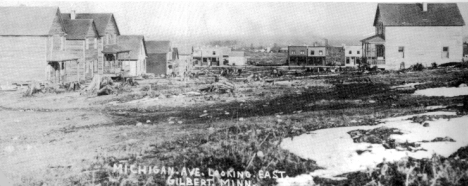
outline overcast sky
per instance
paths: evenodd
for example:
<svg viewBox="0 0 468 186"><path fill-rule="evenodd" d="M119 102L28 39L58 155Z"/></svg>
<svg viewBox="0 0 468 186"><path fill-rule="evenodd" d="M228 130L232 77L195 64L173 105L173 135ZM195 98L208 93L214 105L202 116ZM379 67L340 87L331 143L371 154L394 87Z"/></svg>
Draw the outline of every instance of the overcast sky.
<svg viewBox="0 0 468 186"><path fill-rule="evenodd" d="M69 12L74 9L77 13L83 12L98 13L114 13L120 30L122 34L138 34L145 35L147 39L170 40L177 42L186 41L190 43L221 39L238 39L248 43L252 42L268 45L274 42L306 42L315 38L327 38L331 40L341 40L345 39L358 42L362 39L373 34L374 30L372 25L376 9L377 3L350 3L288 2L176 2L114 2L110 1L92 2L53 1L46 2L10 1L6 2L2 1L0 6L16 6L20 5L33 6L58 6L62 12ZM459 7L466 21L468 21L468 3L459 3Z"/></svg>

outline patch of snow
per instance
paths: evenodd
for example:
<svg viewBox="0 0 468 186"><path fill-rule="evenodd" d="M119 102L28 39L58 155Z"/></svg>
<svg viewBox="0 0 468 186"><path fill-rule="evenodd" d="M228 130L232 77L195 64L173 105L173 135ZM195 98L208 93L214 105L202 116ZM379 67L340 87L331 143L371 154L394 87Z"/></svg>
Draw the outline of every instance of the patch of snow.
<svg viewBox="0 0 468 186"><path fill-rule="evenodd" d="M297 137L284 139L280 147L303 158L315 160L318 166L325 168L310 173L311 176L317 176L325 178L337 179L337 175L350 172L361 171L374 167L383 161L397 161L408 156L416 158L429 158L435 153L446 157L453 153L461 147L468 145L468 116L464 116L459 118L445 119L441 119L433 121L426 121L430 124L428 128L408 120L403 120L413 116L408 116L386 119L387 123L374 126L362 126L333 128L314 131L312 134L305 134ZM399 151L395 149L385 149L382 144L359 143L355 143L347 132L358 129L368 130L384 126L390 128L399 128L403 134L389 136L399 142L419 142L423 140L432 140L437 137L443 137L448 136L457 142L440 142L420 143L422 148L428 150L415 152L407 151ZM445 112L434 112L432 113L425 113L432 115L449 114ZM356 151L358 150L369 150L359 155Z"/></svg>
<svg viewBox="0 0 468 186"><path fill-rule="evenodd" d="M468 87L462 87L458 88L454 87L441 87L439 88L433 88L420 90L414 91L416 92L412 95L432 96L455 97L455 96L468 95Z"/></svg>
<svg viewBox="0 0 468 186"><path fill-rule="evenodd" d="M408 88L406 87L410 88L414 88L415 85L419 85L424 83L409 83L407 84L395 86L389 87L392 88Z"/></svg>
<svg viewBox="0 0 468 186"><path fill-rule="evenodd" d="M12 181L5 176L1 171L0 173L0 185L3 186L13 186L13 185Z"/></svg>
<svg viewBox="0 0 468 186"><path fill-rule="evenodd" d="M276 179L277 183L277 186L310 186L315 185L314 180L313 182L313 177L307 174L303 174L292 178L293 177L288 177Z"/></svg>
<svg viewBox="0 0 468 186"><path fill-rule="evenodd" d="M431 110L440 109L444 109L448 107L449 106L439 105L436 105L432 106L428 106L424 108L427 110Z"/></svg>

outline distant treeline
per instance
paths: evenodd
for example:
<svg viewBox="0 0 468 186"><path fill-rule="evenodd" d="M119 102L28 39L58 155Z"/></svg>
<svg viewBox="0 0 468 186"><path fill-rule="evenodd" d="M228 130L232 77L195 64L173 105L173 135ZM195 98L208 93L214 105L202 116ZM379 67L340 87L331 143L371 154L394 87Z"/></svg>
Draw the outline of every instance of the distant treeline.
<svg viewBox="0 0 468 186"><path fill-rule="evenodd" d="M214 41L210 41L208 44L212 46L228 46L226 47L234 46L240 44L240 42L236 40L218 40Z"/></svg>

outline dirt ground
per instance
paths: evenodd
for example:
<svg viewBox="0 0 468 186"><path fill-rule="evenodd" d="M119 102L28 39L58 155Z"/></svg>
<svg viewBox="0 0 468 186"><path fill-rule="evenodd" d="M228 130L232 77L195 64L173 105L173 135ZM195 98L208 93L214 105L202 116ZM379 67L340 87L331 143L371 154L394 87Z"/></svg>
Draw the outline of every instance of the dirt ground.
<svg viewBox="0 0 468 186"><path fill-rule="evenodd" d="M161 144L195 135L205 135L234 126L254 124L268 128L277 123L287 123L293 128L301 128L288 135L296 135L323 128L360 125L374 125L374 119L426 112L428 106L444 106L442 110L460 111L463 104L463 95L454 98L414 96L404 90L395 90L390 87L410 83L430 84L443 83L468 72L464 70L438 70L419 72L401 73L388 73L352 75L347 74L326 76L315 75L285 78L276 78L274 83L262 82L244 83L240 81L234 81L237 88L236 95L213 93L205 93L198 91L212 82L212 77L202 77L185 82L165 79L146 79L138 81L140 85L126 92L106 96L82 95L78 92L67 92L59 94L39 93L31 97L24 97L21 91L0 91L0 165L0 177L15 185L85 185L98 183L90 173L94 165L103 164L101 157L121 159L148 155L154 144Z"/></svg>

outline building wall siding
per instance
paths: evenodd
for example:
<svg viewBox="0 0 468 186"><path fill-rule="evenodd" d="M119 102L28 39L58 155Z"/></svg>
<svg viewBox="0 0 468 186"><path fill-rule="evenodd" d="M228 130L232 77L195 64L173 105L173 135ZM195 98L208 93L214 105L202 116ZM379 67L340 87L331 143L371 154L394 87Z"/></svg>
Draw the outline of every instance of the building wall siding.
<svg viewBox="0 0 468 186"><path fill-rule="evenodd" d="M166 75L168 71L167 68L167 60L168 54L166 53L150 53L149 55L148 53L147 64L147 73L152 73L156 75Z"/></svg>
<svg viewBox="0 0 468 186"><path fill-rule="evenodd" d="M66 81L78 81L78 64L80 68L79 71L80 72L79 76L82 81L84 77L84 62L85 58L84 53L84 40L66 40L65 49L68 52L74 55L75 56L79 57L78 62L80 63L72 62L66 62L66 67L65 65L67 77Z"/></svg>
<svg viewBox="0 0 468 186"><path fill-rule="evenodd" d="M22 36L20 37L0 37L0 72L1 76L0 78L2 82L31 81L29 80L42 81L46 81L46 76L45 72L47 65L46 57L47 49L46 49L48 37L30 37Z"/></svg>
<svg viewBox="0 0 468 186"><path fill-rule="evenodd" d="M427 66L434 62L438 64L456 61L461 61L463 53L462 34L462 27L457 27L386 27L385 50L385 65L382 66L387 69L399 69L401 61L405 63L405 68L417 63L421 63ZM442 47L446 46L449 47L449 58L442 58ZM399 46L404 46L404 59L398 51Z"/></svg>

